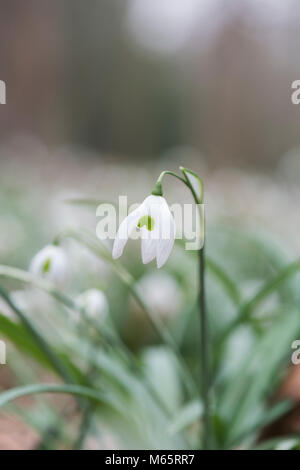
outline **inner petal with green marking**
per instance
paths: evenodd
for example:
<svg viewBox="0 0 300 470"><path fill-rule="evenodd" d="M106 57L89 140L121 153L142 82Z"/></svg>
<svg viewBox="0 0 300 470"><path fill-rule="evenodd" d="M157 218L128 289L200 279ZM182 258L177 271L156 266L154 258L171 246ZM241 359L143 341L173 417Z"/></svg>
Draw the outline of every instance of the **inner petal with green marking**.
<svg viewBox="0 0 300 470"><path fill-rule="evenodd" d="M49 258L44 262L43 266L43 270L42 268L44 274L48 273L50 270L51 263L51 259Z"/></svg>
<svg viewBox="0 0 300 470"><path fill-rule="evenodd" d="M138 222L137 227L141 228L144 226L150 231L152 231L154 228L154 224L155 224L154 220L151 216L147 215L145 215L141 217Z"/></svg>

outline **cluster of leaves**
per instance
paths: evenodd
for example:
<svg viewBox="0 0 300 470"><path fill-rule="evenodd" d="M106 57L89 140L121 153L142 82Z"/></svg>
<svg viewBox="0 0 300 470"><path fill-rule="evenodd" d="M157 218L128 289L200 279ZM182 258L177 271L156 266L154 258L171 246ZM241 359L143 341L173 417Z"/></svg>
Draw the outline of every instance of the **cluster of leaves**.
<svg viewBox="0 0 300 470"><path fill-rule="evenodd" d="M176 278L185 295L184 307L176 317L164 322L145 301L136 288L136 280L142 273L131 258L122 263L112 260L110 253L96 237L87 232L67 231L62 238L75 240L107 263L114 274L112 280L114 296L111 303L111 313L104 325L88 318L83 311L79 311L81 324L72 325L72 313L79 309L70 295L57 289L46 280L33 278L28 272L6 266L0 266L0 279L11 279L44 292L53 300L51 306L55 320L46 325L23 312L0 281L0 294L16 316L14 320L0 313L0 334L16 346L12 363L21 386L0 393L0 406L7 406L27 420L40 434L40 447L55 448L61 445L80 448L89 436L97 436L99 447L104 446L103 435L113 436L115 445L121 448L150 448L154 449L201 448L202 414L199 350L200 331L195 280L197 276L197 252L185 252L179 241L167 267L170 275ZM271 441L258 441L262 429L288 412L295 405L289 400L273 401L274 393L284 378L290 364L292 342L300 336L300 326L298 276L300 261L290 261L287 251L264 234L251 233L222 226L210 228L207 236L206 267L207 304L210 330L211 407L213 447L217 449L240 448L297 448L300 441L297 436L281 436ZM68 427L68 419L48 400L41 400L42 393L57 393L74 395L81 420L75 431ZM139 306L151 331L150 339L140 330L137 345L128 340L126 321L130 312L132 296ZM21 366L29 359L55 374L61 379L52 383L36 383L40 370ZM34 411L29 412L14 399L29 394L35 397Z"/></svg>

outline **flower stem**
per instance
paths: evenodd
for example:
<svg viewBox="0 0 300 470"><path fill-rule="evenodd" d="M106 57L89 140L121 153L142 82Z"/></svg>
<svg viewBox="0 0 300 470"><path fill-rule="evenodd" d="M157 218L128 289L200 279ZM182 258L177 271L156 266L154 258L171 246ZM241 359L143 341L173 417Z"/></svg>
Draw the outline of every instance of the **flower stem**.
<svg viewBox="0 0 300 470"><path fill-rule="evenodd" d="M174 177L182 182L189 187L189 186L186 180L172 171L168 171L168 170L162 172L157 180L153 190L152 193L152 195L161 196L163 195L162 184L163 177L166 175L169 175Z"/></svg>
<svg viewBox="0 0 300 470"><path fill-rule="evenodd" d="M196 205L198 207L202 232L203 242L199 250L199 303L200 325L201 330L200 335L201 359L200 357L201 367L201 377L202 397L204 409L203 422L204 423L202 436L201 449L210 449L212 445L211 438L212 434L210 412L210 371L209 348L209 334L206 310L205 291L205 261L204 250L205 228L205 220L204 211L202 211L200 205L203 205L204 191L204 187L202 179L194 172L183 167L179 167L184 175L184 179L172 171L166 171L162 172L157 181L156 185L152 194L158 195L162 195L162 180L165 175L169 175L173 176L185 184L190 190ZM199 180L200 188L200 194L196 194L195 190L187 174L187 173L195 176Z"/></svg>
<svg viewBox="0 0 300 470"><path fill-rule="evenodd" d="M202 443L202 449L210 449L211 445L211 432L210 409L209 392L210 380L209 371L208 336L208 327L206 311L205 292L205 264L204 245L199 251L199 308L200 318L201 336L200 340L201 348L201 372L202 378L201 382L202 390L202 396L204 408L204 425Z"/></svg>

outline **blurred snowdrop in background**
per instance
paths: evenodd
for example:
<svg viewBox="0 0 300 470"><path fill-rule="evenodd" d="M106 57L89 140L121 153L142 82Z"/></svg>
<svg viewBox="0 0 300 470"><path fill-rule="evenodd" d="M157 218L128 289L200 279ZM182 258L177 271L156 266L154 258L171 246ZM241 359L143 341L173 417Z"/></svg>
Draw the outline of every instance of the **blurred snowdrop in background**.
<svg viewBox="0 0 300 470"><path fill-rule="evenodd" d="M70 275L70 271L69 262L66 254L63 248L53 245L47 245L35 255L30 264L29 271L34 275L38 277L45 278L58 285L64 285L68 280Z"/></svg>
<svg viewBox="0 0 300 470"><path fill-rule="evenodd" d="M103 322L107 316L109 311L109 307L107 299L104 293L97 289L89 289L78 296L76 300L76 303L79 309L79 310L83 310L84 314L94 320L98 322Z"/></svg>

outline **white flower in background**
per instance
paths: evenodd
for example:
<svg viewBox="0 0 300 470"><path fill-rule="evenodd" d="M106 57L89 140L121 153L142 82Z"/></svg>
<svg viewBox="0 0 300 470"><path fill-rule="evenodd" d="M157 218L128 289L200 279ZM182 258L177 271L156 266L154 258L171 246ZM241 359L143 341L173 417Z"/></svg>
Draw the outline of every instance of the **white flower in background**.
<svg viewBox="0 0 300 470"><path fill-rule="evenodd" d="M36 276L43 277L52 282L59 285L64 284L67 280L69 276L69 262L64 250L60 246L49 245L45 247L35 255L30 264L29 271Z"/></svg>
<svg viewBox="0 0 300 470"><path fill-rule="evenodd" d="M98 289L88 289L88 290L79 295L76 300L76 304L79 309L83 309L88 317L92 318L96 320L104 321L107 316L109 312L109 305L106 296L103 292Z"/></svg>
<svg viewBox="0 0 300 470"><path fill-rule="evenodd" d="M176 314L182 306L183 299L183 295L179 285L175 279L171 275L161 272L155 272L153 273L144 275L137 283L136 287L146 304L151 305L152 310L163 317L168 317Z"/></svg>
<svg viewBox="0 0 300 470"><path fill-rule="evenodd" d="M167 260L173 248L175 236L175 225L174 220L167 203L165 199L161 196L149 195L139 207L128 215L121 223L114 243L112 255L114 259L119 258L122 254L125 246L131 233L136 229L140 230L142 239L141 244L142 261L145 265L156 258L157 266L159 268L163 266Z"/></svg>

